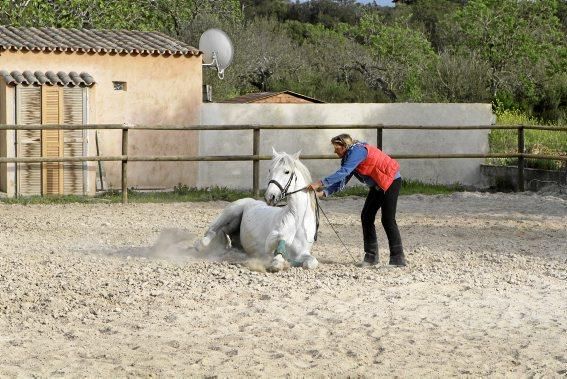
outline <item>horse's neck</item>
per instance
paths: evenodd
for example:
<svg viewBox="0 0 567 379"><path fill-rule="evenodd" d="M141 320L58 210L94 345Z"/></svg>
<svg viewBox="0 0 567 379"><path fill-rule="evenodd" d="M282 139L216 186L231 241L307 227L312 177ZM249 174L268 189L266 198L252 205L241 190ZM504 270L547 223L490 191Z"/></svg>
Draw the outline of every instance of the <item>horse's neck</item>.
<svg viewBox="0 0 567 379"><path fill-rule="evenodd" d="M296 219L302 219L308 215L313 211L311 204L311 195L307 190L303 190L305 191L300 191L293 194L288 197L287 206L288 210L293 213ZM298 180L294 189L289 191L291 192L303 188L308 184L302 179Z"/></svg>

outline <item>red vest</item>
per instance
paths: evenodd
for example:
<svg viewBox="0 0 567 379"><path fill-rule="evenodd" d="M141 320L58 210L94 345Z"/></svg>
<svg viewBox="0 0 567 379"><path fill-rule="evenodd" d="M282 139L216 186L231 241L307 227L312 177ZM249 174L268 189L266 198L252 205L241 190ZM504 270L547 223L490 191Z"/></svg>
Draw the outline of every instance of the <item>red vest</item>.
<svg viewBox="0 0 567 379"><path fill-rule="evenodd" d="M385 191L387 191L394 179L396 174L399 170L400 166L398 162L377 148L368 144L363 145L367 150L368 154L365 160L360 163L356 168L355 171L363 175L371 177L376 182L379 187Z"/></svg>

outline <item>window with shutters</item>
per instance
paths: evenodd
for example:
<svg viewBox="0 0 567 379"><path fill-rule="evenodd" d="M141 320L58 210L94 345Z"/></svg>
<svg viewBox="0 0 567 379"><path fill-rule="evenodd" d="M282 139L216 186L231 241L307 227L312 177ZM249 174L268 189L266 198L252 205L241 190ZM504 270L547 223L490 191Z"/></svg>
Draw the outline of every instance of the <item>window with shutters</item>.
<svg viewBox="0 0 567 379"><path fill-rule="evenodd" d="M18 123L23 125L38 124L84 124L84 102L86 89L81 87L70 87L48 86L37 87L29 86L18 86L16 90ZM18 195L84 194L84 162L48 162L43 163L18 164L17 176ZM18 157L68 157L84 155L85 146L84 130L72 130L17 131Z"/></svg>

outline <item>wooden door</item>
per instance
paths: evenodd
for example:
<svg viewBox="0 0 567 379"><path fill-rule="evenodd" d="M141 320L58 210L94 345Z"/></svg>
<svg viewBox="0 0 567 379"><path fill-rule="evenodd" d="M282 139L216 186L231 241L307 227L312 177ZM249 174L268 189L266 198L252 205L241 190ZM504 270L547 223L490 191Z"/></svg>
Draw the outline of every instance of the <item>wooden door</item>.
<svg viewBox="0 0 567 379"><path fill-rule="evenodd" d="M84 117L85 89L80 87L34 86L17 86L17 106L18 124L24 125L55 124L84 124ZM17 193L24 196L33 195L50 195L73 194L81 195L85 193L84 162L50 162L48 163L25 163L18 164L17 175ZM68 157L83 156L86 148L83 129L75 130L33 130L27 131L21 130L17 132L17 157Z"/></svg>
<svg viewBox="0 0 567 379"><path fill-rule="evenodd" d="M63 88L56 86L42 86L42 124L63 124ZM63 194L64 188L63 163L59 162L43 163L42 170L42 195L54 195ZM42 153L43 157L63 157L63 130L42 130Z"/></svg>
<svg viewBox="0 0 567 379"><path fill-rule="evenodd" d="M20 125L38 125L42 123L41 113L42 105L42 101L41 88L33 86L17 86L16 91L17 123ZM42 193L42 170L41 163L17 163L16 176L17 194L22 196L39 195ZM41 147L41 130L20 130L16 132L17 149L16 153L18 157L23 157L34 158L41 157L42 152Z"/></svg>
<svg viewBox="0 0 567 379"><path fill-rule="evenodd" d="M75 125L84 124L84 93L85 89L80 87L63 87L63 102L64 106L63 113L63 124L70 125ZM73 194L80 195L85 194L84 177L87 165L83 162L63 162L63 175L64 179L63 186L63 193L67 195ZM79 157L85 155L85 132L81 129L76 129L72 130L63 130L63 156L68 157Z"/></svg>

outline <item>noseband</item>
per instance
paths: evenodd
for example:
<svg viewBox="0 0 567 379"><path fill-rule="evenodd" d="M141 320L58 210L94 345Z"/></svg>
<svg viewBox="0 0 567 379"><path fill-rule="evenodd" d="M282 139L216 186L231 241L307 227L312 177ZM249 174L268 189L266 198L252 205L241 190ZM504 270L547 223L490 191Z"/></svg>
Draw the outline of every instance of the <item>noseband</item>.
<svg viewBox="0 0 567 379"><path fill-rule="evenodd" d="M292 172L289 179L286 184L285 187L282 187L282 186L278 181L274 180L273 179L268 182L268 186L273 183L274 184L280 189L281 193L281 197L282 199L286 197L288 194L287 190L288 191L292 181L295 176L295 172Z"/></svg>

